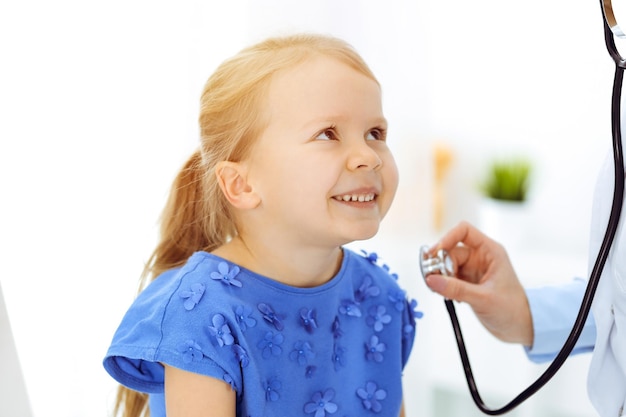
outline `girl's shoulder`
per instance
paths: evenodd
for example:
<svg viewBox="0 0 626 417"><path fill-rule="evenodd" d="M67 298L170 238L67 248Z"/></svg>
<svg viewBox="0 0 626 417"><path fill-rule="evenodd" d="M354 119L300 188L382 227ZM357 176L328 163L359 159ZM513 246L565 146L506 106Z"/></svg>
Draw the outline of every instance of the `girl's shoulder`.
<svg viewBox="0 0 626 417"><path fill-rule="evenodd" d="M368 252L364 250L356 251L344 248L344 267L347 272L356 273L365 273L378 280L388 281L394 283L398 281L398 276L384 260L375 252Z"/></svg>
<svg viewBox="0 0 626 417"><path fill-rule="evenodd" d="M165 271L154 279L142 292L140 296L144 295L151 296L155 293L160 293L165 294L169 292L177 292L180 288L181 282L204 282L207 276L214 279L218 279L227 280L230 276L235 275L232 271L239 270L237 266L207 252L200 251L194 253L182 266ZM237 285L237 281L233 281L233 285Z"/></svg>

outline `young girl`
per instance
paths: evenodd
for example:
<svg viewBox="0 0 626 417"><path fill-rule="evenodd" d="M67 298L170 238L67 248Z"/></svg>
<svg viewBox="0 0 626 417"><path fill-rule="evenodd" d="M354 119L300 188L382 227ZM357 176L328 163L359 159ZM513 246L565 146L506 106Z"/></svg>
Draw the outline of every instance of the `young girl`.
<svg viewBox="0 0 626 417"><path fill-rule="evenodd" d="M139 416L146 412L148 393L150 416L244 416L258 417L400 415L402 407L402 371L413 345L416 313L386 266L378 266L376 256L358 254L343 247L346 243L373 237L392 202L398 183L397 168L386 143L387 122L383 116L379 83L359 55L343 41L325 36L300 35L270 39L244 50L220 66L206 84L201 101L201 144L177 176L162 218L161 240L151 258L146 272L155 278L141 293L125 315L104 360L105 369L126 388L120 388L116 410L127 416Z"/></svg>

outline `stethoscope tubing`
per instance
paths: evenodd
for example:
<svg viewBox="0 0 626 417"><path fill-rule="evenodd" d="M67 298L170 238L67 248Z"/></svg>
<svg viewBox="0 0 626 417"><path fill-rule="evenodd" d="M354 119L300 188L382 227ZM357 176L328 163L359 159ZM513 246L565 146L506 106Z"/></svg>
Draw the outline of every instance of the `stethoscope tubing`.
<svg viewBox="0 0 626 417"><path fill-rule="evenodd" d="M546 370L530 385L509 403L498 409L491 409L485 405L479 393L476 385L454 305L452 300L445 299L445 305L451 320L468 387L473 400L478 408L487 415L499 415L509 412L529 398L546 384L559 370L571 353L582 331L589 314L592 302L618 227L624 196L624 162L621 137L621 99L624 70L626 66L626 62L620 55L616 47L611 29L603 16L605 41L608 50L615 63L615 72L613 84L611 113L614 172L615 177L614 192L611 210L605 234L590 276L576 320L568 337L560 351ZM603 0L599 0L603 8Z"/></svg>

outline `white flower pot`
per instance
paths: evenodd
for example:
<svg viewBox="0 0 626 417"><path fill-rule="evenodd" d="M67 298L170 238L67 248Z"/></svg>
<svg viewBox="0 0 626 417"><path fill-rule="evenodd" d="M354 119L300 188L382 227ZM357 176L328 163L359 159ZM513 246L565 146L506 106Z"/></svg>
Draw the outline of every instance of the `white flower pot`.
<svg viewBox="0 0 626 417"><path fill-rule="evenodd" d="M478 211L478 228L484 233L493 239L504 245L508 249L518 248L523 245L527 231L526 228L528 212L526 203L493 199L489 198L481 199Z"/></svg>

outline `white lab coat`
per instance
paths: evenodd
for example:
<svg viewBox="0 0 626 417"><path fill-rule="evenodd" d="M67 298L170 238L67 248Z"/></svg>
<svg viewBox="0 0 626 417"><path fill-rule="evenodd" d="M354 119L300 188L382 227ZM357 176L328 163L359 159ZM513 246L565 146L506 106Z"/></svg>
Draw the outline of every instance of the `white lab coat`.
<svg viewBox="0 0 626 417"><path fill-rule="evenodd" d="M592 310L579 340L573 353L593 351L587 383L589 398L601 417L613 417L626 416L626 231L623 226L626 222L625 203L617 232L600 280L592 306ZM534 346L526 350L530 359L537 362L549 361L558 353L569 333L578 311L587 283L579 279L562 286L526 289L531 310L535 335ZM589 273L593 267L606 230L612 204L614 183L613 158L610 154L600 172L595 190L590 234Z"/></svg>
<svg viewBox="0 0 626 417"><path fill-rule="evenodd" d="M626 232L624 226L626 219L623 206L620 222L592 305L597 335L588 378L588 390L591 402L602 417L623 416L626 402ZM595 191L590 236L590 271L593 265L603 239L612 204L614 183L613 163L612 154L603 167L599 176Z"/></svg>

